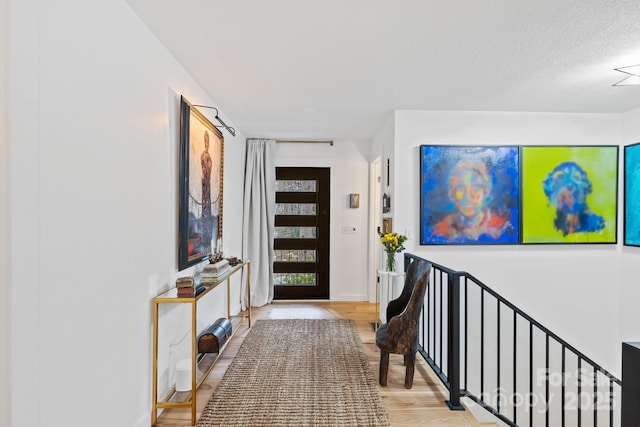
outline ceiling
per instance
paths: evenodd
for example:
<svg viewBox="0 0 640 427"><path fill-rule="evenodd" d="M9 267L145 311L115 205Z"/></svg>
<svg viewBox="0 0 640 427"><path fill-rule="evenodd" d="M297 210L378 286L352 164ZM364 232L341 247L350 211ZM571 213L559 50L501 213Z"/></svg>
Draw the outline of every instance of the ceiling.
<svg viewBox="0 0 640 427"><path fill-rule="evenodd" d="M434 110L620 113L640 107L640 86L612 87L625 76L613 68L640 64L640 2L636 0L310 0L186 0L126 0L149 28L215 101L219 108L245 136L287 139L369 140L395 109Z"/></svg>

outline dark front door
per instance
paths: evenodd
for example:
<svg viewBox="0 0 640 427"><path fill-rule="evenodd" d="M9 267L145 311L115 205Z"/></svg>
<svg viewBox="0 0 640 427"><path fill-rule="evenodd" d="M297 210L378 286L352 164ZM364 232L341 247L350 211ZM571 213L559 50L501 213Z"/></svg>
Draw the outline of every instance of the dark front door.
<svg viewBox="0 0 640 427"><path fill-rule="evenodd" d="M274 299L329 299L329 238L330 172L329 168L277 167L276 172L276 206L274 248L275 252L274 263Z"/></svg>

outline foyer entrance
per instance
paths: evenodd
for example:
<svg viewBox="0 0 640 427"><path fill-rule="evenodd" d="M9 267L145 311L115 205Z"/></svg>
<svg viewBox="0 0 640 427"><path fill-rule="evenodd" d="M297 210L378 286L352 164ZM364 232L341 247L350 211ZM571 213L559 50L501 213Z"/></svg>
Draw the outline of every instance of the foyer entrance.
<svg viewBox="0 0 640 427"><path fill-rule="evenodd" d="M274 247L274 299L329 299L329 248L330 168L276 167L276 205Z"/></svg>

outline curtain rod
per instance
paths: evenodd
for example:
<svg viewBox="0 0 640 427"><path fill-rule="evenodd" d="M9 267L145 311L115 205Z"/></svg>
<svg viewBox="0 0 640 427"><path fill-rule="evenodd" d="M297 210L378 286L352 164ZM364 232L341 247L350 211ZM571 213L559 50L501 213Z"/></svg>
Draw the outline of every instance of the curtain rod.
<svg viewBox="0 0 640 427"><path fill-rule="evenodd" d="M333 140L276 140L276 143L322 143L326 143L332 146L334 144Z"/></svg>

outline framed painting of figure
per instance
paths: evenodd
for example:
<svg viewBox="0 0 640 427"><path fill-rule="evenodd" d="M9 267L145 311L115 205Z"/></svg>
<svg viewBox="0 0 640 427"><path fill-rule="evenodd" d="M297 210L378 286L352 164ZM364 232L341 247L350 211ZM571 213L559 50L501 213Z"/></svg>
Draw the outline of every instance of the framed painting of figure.
<svg viewBox="0 0 640 427"><path fill-rule="evenodd" d="M617 231L618 146L524 146L522 150L522 227L523 244L616 243Z"/></svg>
<svg viewBox="0 0 640 427"><path fill-rule="evenodd" d="M224 143L223 136L213 124L183 97L181 97L180 120L179 191L179 215L178 270L182 270L207 258L220 247L222 239L223 163Z"/></svg>
<svg viewBox="0 0 640 427"><path fill-rule="evenodd" d="M421 145L420 152L420 245L491 244L517 244L519 240L519 148L514 146L461 146Z"/></svg>
<svg viewBox="0 0 640 427"><path fill-rule="evenodd" d="M640 246L640 143L624 146L624 245L631 246Z"/></svg>

